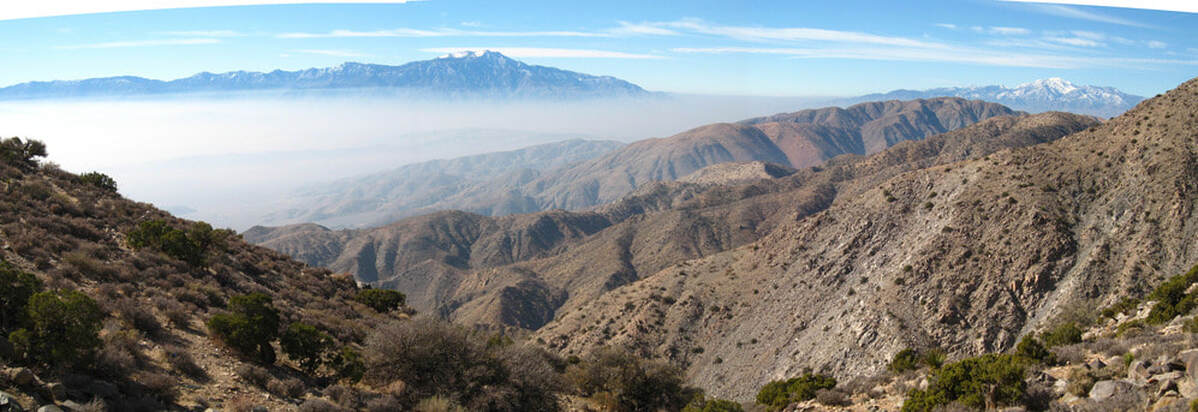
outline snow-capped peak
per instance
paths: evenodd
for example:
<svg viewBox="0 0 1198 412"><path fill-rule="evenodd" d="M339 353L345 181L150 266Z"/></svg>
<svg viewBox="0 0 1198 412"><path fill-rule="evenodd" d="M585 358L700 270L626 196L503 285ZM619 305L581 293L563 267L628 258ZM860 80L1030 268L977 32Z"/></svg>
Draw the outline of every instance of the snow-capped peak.
<svg viewBox="0 0 1198 412"><path fill-rule="evenodd" d="M1050 78L1036 80L1032 82L1019 85L1015 89L1037 89L1053 91L1060 94L1066 94L1080 89L1072 83L1059 77L1052 77Z"/></svg>

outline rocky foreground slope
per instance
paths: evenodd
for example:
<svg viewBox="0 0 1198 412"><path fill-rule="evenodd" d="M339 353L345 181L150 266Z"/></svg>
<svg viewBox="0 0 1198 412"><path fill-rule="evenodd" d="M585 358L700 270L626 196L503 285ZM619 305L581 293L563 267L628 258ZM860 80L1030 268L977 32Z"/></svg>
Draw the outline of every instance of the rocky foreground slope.
<svg viewBox="0 0 1198 412"><path fill-rule="evenodd" d="M1198 260L1198 213L1195 209L1198 190L1198 80L1192 80L1163 95L1143 102L1124 115L1050 143L999 151L960 162L935 165L882 179L860 192L838 196L828 209L771 227L761 239L729 251L679 263L606 294L591 303L558 313L554 321L537 331L536 337L565 354L605 345L627 345L688 365L690 379L719 395L747 400L766 381L797 375L805 367L843 377L876 372L905 347L944 347L954 356L1001 351L1065 307L1084 300L1108 304L1125 295L1141 295L1168 275L1185 271Z"/></svg>

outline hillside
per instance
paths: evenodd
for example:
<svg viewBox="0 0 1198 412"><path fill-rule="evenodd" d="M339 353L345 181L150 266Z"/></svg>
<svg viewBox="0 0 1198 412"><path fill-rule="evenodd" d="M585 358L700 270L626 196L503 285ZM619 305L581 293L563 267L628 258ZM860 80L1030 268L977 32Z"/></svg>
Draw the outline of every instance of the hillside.
<svg viewBox="0 0 1198 412"><path fill-rule="evenodd" d="M575 99L621 97L646 97L652 94L634 84L609 76L596 76L543 66L529 65L492 51L468 53L392 66L374 64L348 63L335 67L290 71L252 72L240 71L216 74L204 72L185 78L166 81L127 76L66 81L62 80L30 82L0 88L0 100L90 97L139 96L198 93L221 93L255 91L290 91L347 90L408 94L433 97L534 98Z"/></svg>
<svg viewBox="0 0 1198 412"><path fill-rule="evenodd" d="M918 141L905 142L873 156L843 156L819 170L808 168L780 178L760 179L736 185L678 182L648 184L616 203L588 212L548 212L495 218L459 212L445 212L407 219L376 229L334 231L310 225L251 229L245 237L318 266L355 274L360 280L403 291L417 310L438 313L462 323L536 329L559 316L623 286L684 261L718 253L756 241L778 225L824 210L840 197L856 194L905 171L982 156L1001 149L1047 142L1095 124L1093 118L1060 113L1031 116L994 118L967 128ZM700 176L716 169L699 170Z"/></svg>
<svg viewBox="0 0 1198 412"><path fill-rule="evenodd" d="M909 347L942 347L953 357L1008 350L1019 337L1071 305L1087 301L1106 306L1127 295L1141 296L1167 276L1185 271L1198 260L1195 201L1198 191L1191 177L1198 175L1198 107L1198 80L1192 80L1165 94L1144 102L1120 117L1049 143L995 152L961 162L923 168L882 179L858 192L841 194L827 210L780 224L753 244L674 265L571 311L563 311L535 335L564 354L604 345L623 344L687 365L689 379L722 396L748 400L762 384L809 368L844 378L879 371L898 350Z"/></svg>
<svg viewBox="0 0 1198 412"><path fill-rule="evenodd" d="M572 363L506 336L470 331L430 317L415 317L399 292L359 288L351 276L310 267L272 251L246 243L233 232L174 217L147 204L130 201L117 194L117 182L100 173L73 174L38 160L47 150L38 140L0 139L0 331L0 410L142 411L224 410L234 412L271 411L395 411L429 407L486 411L559 410L570 404L589 405L590 386L566 378L591 368L618 367L634 373L604 382L609 387L635 384L653 389L654 399L625 396L621 401L676 410L692 400L695 389L681 385L679 371L621 352L603 352Z"/></svg>
<svg viewBox="0 0 1198 412"><path fill-rule="evenodd" d="M316 223L332 227L366 227L382 225L409 216L445 210L459 210L493 217L558 209L580 210L612 203L647 183L677 180L706 167L722 163L763 162L796 168L817 166L834 157L845 154L869 155L898 143L958 129L992 117L1017 114L1002 105L951 98L924 100L866 103L844 109L836 107L788 113L738 122L706 125L664 138L646 139L615 149L608 143L572 141L507 152L409 166L363 178L346 180L296 196L260 224ZM474 171L463 165L504 165Z"/></svg>
<svg viewBox="0 0 1198 412"><path fill-rule="evenodd" d="M516 150L417 163L361 177L348 178L301 190L284 200L280 210L267 217L263 224L279 224L307 222L333 226L376 226L392 222L401 218L446 209L459 209L488 214L501 215L533 211L518 203L509 203L491 198L479 199L492 201L485 205L466 204L449 200L465 193L484 191L497 192L505 188L518 187L539 176L545 171L601 156L622 146L619 142L576 139L538 145Z"/></svg>
<svg viewBox="0 0 1198 412"><path fill-rule="evenodd" d="M847 100L847 104L869 101L890 100L904 100L950 96L995 102L1019 110L1033 112L1054 111L1065 111L1105 117L1117 116L1131 108L1145 98L1125 93L1115 88L1089 85L1078 85L1060 78L1041 79L1011 87L996 85L968 87L952 87L923 90L895 90L887 93L871 94Z"/></svg>

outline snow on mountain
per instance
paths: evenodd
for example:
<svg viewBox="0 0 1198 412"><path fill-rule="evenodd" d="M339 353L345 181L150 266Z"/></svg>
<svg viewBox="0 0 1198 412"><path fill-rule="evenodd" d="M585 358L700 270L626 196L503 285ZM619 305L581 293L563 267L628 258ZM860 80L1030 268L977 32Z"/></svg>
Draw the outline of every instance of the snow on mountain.
<svg viewBox="0 0 1198 412"><path fill-rule="evenodd" d="M268 73L239 71L217 74L204 72L186 78L164 81L129 76L68 81L28 82L0 89L0 99L24 99L101 96L133 96L163 94L203 93L259 90L304 90L353 89L385 91L444 97L529 98L581 98L645 96L651 94L635 84L609 76L596 76L543 66L529 65L492 51L464 53L394 66L348 62L334 67L288 71L276 70Z"/></svg>
<svg viewBox="0 0 1198 412"><path fill-rule="evenodd" d="M939 88L920 91L912 90L897 90L883 94L872 94L850 99L846 104L859 102L897 99L902 100L948 96L989 101L1002 104L1015 109L1032 112L1061 111L1080 113L1104 117L1111 117L1122 113L1138 104L1144 97L1124 93L1112 87L1078 85L1058 77L1041 79L1011 87L998 85L984 86Z"/></svg>

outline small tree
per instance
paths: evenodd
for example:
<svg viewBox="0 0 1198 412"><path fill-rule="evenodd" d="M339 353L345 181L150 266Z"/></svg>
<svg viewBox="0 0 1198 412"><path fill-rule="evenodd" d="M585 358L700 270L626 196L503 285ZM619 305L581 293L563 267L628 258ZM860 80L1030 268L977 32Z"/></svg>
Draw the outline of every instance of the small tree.
<svg viewBox="0 0 1198 412"><path fill-rule="evenodd" d="M287 356L298 363L302 369L310 374L315 372L320 367L328 351L332 346L332 339L326 334L318 330L313 326L299 322L293 322L279 338L281 347Z"/></svg>
<svg viewBox="0 0 1198 412"><path fill-rule="evenodd" d="M37 293L30 297L28 303L29 328L16 331L9 336L16 352L25 358L57 365L73 365L84 361L100 343L98 335L104 315L95 301L81 292L57 290Z"/></svg>
<svg viewBox="0 0 1198 412"><path fill-rule="evenodd" d="M334 370L337 378L356 383L362 379L366 371L365 361L360 353L349 346L345 346L338 352L331 356L329 363L330 367Z"/></svg>
<svg viewBox="0 0 1198 412"><path fill-rule="evenodd" d="M79 178L80 182L91 185L109 192L117 192L118 189L116 181L108 175L98 172L93 171L80 175Z"/></svg>
<svg viewBox="0 0 1198 412"><path fill-rule="evenodd" d="M818 390L823 389L833 389L836 385L836 380L829 376L807 373L799 377L789 379L785 381L773 381L764 386L757 395L756 402L767 407L767 409L774 410L780 409L792 403L814 399Z"/></svg>
<svg viewBox="0 0 1198 412"><path fill-rule="evenodd" d="M36 158L43 157L47 155L45 144L40 141L31 139L23 140L17 137L13 137L6 139L0 139L0 161L14 166L23 170L30 170L37 166L37 162Z"/></svg>
<svg viewBox="0 0 1198 412"><path fill-rule="evenodd" d="M41 290L41 282L33 275L19 270L6 262L0 259L0 332L5 333L24 324L27 315L26 308L31 296Z"/></svg>
<svg viewBox="0 0 1198 412"><path fill-rule="evenodd" d="M214 336L244 355L253 357L261 363L270 364L275 361L275 354L271 343L278 335L280 319L277 310L273 307L271 297L261 293L252 293L248 295L236 296L230 299L228 313L214 315L208 322L208 327Z"/></svg>
<svg viewBox="0 0 1198 412"><path fill-rule="evenodd" d="M397 309L405 304L406 297L398 291L382 289L365 289L358 292L354 299L357 301L366 305L378 312L383 313Z"/></svg>

